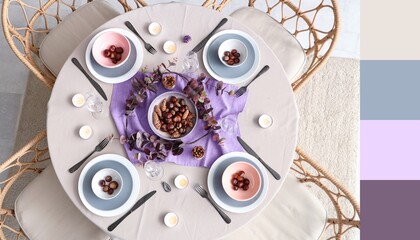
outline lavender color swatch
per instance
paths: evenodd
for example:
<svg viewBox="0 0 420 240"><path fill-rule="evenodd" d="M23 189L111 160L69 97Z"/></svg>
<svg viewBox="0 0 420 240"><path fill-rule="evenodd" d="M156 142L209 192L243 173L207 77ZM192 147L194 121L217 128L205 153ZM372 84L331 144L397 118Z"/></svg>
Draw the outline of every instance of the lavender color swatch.
<svg viewBox="0 0 420 240"><path fill-rule="evenodd" d="M361 140L361 180L420 180L420 157L412 152L419 149L420 141L420 121L410 120L362 120L360 124Z"/></svg>

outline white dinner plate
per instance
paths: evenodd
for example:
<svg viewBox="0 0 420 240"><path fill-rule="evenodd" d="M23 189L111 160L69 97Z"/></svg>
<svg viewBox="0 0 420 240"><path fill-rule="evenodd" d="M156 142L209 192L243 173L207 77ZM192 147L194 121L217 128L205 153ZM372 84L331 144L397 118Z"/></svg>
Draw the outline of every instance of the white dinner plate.
<svg viewBox="0 0 420 240"><path fill-rule="evenodd" d="M212 36L207 42L203 50L203 61L205 68L210 75L214 78L229 84L240 84L250 79L256 72L260 62L260 52L257 44L253 38L244 32L237 30L224 30ZM242 65L234 68L226 66L222 63L218 56L218 48L223 41L228 39L237 39L242 41L248 48L248 57Z"/></svg>
<svg viewBox="0 0 420 240"><path fill-rule="evenodd" d="M251 211L258 207L262 202L266 196L268 191L268 175L263 165L254 157L246 153L240 152L232 152L221 156L214 162L209 171L207 180L209 192L214 201L222 208L230 212L237 213L243 213ZM238 201L231 198L227 195L223 188L221 180L222 180L222 175L225 169L231 164L238 161L244 161L249 163L256 167L260 174L262 178L261 189L254 198L246 201Z"/></svg>
<svg viewBox="0 0 420 240"><path fill-rule="evenodd" d="M113 154L104 154L93 159L84 167L79 177L78 186L78 190L80 198L85 207L93 213L100 216L107 217L115 216L123 213L129 210L134 205L140 190L140 179L137 171L134 165L127 159L119 155ZM100 170L105 168L111 168L117 171L122 177L124 184L118 195L114 198L108 200L102 199L96 196L92 189L91 184L93 176Z"/></svg>
<svg viewBox="0 0 420 240"><path fill-rule="evenodd" d="M113 84L123 82L129 79L135 75L139 70L142 64L143 60L143 49L140 41L136 35L129 31L124 29L116 28L111 28L102 31L95 35L91 40L88 45L86 49L85 58L87 67L89 71L93 76L99 80L104 82ZM94 59L92 53L92 48L93 44L98 37L103 33L108 31L112 31L117 32L127 37L131 45L131 52L127 59L125 63L118 67L114 68L106 68L98 64Z"/></svg>

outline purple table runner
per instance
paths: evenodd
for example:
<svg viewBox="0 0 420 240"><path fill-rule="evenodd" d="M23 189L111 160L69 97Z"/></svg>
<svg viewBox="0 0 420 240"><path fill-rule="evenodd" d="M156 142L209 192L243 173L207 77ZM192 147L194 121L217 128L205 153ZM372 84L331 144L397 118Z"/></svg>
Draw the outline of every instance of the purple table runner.
<svg viewBox="0 0 420 240"><path fill-rule="evenodd" d="M226 153L237 151L243 151L243 149L236 139L236 136L240 136L239 125L233 134L228 134L219 130L220 137L225 139L223 146L212 140L210 135L193 144L185 144L184 151L180 156L173 156L170 152L165 161L187 166L199 166L209 168L217 158ZM171 90L166 90L161 84L157 84L158 93L148 92L146 100L138 106L133 114L128 117L128 126L127 131L128 135L139 131L154 134L150 127L147 119L148 109L152 101L161 94L168 91L174 91L181 92L186 85L188 83L180 77L177 77L177 82L175 88ZM206 91L211 101L211 104L214 109L213 112L220 125L220 120L228 116L237 122L237 116L243 109L245 105L247 97L247 93L238 98L225 93L216 97L216 91L214 87L209 87ZM118 84L114 84L110 108L112 117L120 135L125 135L125 112L126 100L132 90L131 79ZM198 118L197 125L192 133L188 136L183 138L183 142L189 142L197 139L206 133L204 129L204 122ZM200 160L193 158L191 149L195 146L203 146L206 152L204 158ZM134 163L138 162L134 155L139 151L129 149L126 143L124 147L130 160ZM231 85L225 84L226 91L235 90L239 87ZM133 78L143 79L144 74L139 71ZM211 79L210 84L215 86L218 81Z"/></svg>

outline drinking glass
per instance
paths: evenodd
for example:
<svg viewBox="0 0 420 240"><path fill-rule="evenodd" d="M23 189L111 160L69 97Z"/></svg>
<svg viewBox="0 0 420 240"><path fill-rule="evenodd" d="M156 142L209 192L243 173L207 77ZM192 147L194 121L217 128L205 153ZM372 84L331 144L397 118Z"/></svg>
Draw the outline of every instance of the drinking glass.
<svg viewBox="0 0 420 240"><path fill-rule="evenodd" d="M153 160L148 160L144 165L144 169L147 177L152 180L158 180L162 178L164 171L162 166L157 161Z"/></svg>
<svg viewBox="0 0 420 240"><path fill-rule="evenodd" d="M197 71L199 67L199 62L197 57L197 53L193 52L194 51L189 51L184 58L183 63L183 69L185 73L193 73Z"/></svg>
<svg viewBox="0 0 420 240"><path fill-rule="evenodd" d="M235 134L238 127L237 121L235 116L231 115L228 115L220 120L220 122L221 130L228 135L232 135Z"/></svg>
<svg viewBox="0 0 420 240"><path fill-rule="evenodd" d="M86 107L91 113L92 111L93 116L97 118L102 114L103 110L103 102L99 96L92 92L88 92L85 96L86 102Z"/></svg>

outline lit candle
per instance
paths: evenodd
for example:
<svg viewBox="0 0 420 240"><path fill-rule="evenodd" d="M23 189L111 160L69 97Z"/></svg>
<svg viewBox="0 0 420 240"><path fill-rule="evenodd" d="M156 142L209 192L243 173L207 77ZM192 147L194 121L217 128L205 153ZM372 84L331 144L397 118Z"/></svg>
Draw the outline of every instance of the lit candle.
<svg viewBox="0 0 420 240"><path fill-rule="evenodd" d="M79 93L77 94L75 94L72 98L72 103L75 107L79 107L79 108L83 106L85 103L85 99L83 95Z"/></svg>
<svg viewBox="0 0 420 240"><path fill-rule="evenodd" d="M175 43L176 42L170 41L166 41L163 46L163 50L168 54L172 54L175 53L177 47Z"/></svg>
<svg viewBox="0 0 420 240"><path fill-rule="evenodd" d="M149 24L148 29L149 33L152 35L158 35L161 31L162 28L160 24L156 22L153 22Z"/></svg>
<svg viewBox="0 0 420 240"><path fill-rule="evenodd" d="M79 130L79 136L83 139L88 139L92 136L93 132L92 128L90 126L86 125L82 126Z"/></svg>
<svg viewBox="0 0 420 240"><path fill-rule="evenodd" d="M188 178L184 175L179 175L175 178L174 182L175 186L179 189L183 189L188 186L189 180L188 182Z"/></svg>
<svg viewBox="0 0 420 240"><path fill-rule="evenodd" d="M165 215L164 220L164 224L169 227L173 227L176 226L179 220L178 221L178 216L174 213L170 212L166 214Z"/></svg>
<svg viewBox="0 0 420 240"><path fill-rule="evenodd" d="M272 118L268 115L264 114L259 117L258 122L260 126L260 127L265 128L267 128L271 126L273 122Z"/></svg>

